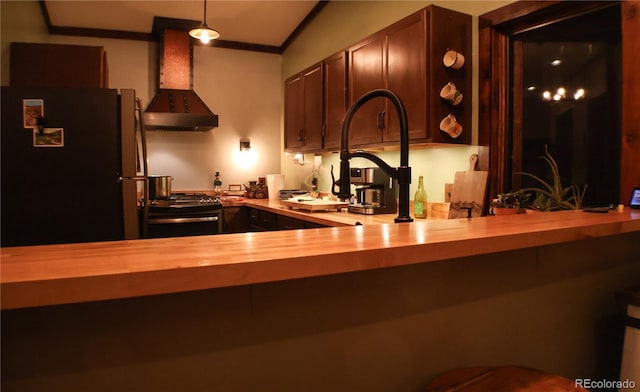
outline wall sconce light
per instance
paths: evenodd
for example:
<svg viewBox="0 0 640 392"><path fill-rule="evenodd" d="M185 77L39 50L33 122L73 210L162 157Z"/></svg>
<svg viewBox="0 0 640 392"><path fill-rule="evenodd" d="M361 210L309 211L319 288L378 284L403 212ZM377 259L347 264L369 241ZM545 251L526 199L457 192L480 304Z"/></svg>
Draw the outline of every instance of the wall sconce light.
<svg viewBox="0 0 640 392"><path fill-rule="evenodd" d="M244 152L246 151L250 151L251 149L250 139L241 139L239 143L239 150Z"/></svg>
<svg viewBox="0 0 640 392"><path fill-rule="evenodd" d="M239 149L233 152L233 159L235 163L235 167L242 169L250 169L254 167L256 163L258 151L254 148L251 147L250 139L239 139Z"/></svg>

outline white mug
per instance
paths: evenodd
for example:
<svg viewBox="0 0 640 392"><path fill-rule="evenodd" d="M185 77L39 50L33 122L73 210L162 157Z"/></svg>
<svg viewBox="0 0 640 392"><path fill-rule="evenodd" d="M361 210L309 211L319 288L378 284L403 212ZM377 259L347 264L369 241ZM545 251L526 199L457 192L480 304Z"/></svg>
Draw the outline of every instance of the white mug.
<svg viewBox="0 0 640 392"><path fill-rule="evenodd" d="M444 66L448 68L459 69L464 65L465 60L464 56L460 53L453 50L449 50L444 54L443 62Z"/></svg>
<svg viewBox="0 0 640 392"><path fill-rule="evenodd" d="M456 117L450 114L444 118L440 123L440 130L446 133L453 138L457 138L462 132L462 126L457 122Z"/></svg>
<svg viewBox="0 0 640 392"><path fill-rule="evenodd" d="M451 81L441 89L440 94L441 98L445 100L454 106L458 105L462 101L463 97L462 92L458 91L455 85Z"/></svg>

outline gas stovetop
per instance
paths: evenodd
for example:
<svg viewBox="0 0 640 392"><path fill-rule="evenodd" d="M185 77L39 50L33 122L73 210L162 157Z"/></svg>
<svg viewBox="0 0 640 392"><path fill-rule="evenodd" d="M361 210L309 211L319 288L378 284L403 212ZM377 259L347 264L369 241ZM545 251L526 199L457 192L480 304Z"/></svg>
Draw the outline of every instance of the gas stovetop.
<svg viewBox="0 0 640 392"><path fill-rule="evenodd" d="M167 199L157 199L149 201L149 207L168 208L177 208L210 207L221 207L220 199L206 194L178 193L170 195L171 197Z"/></svg>
<svg viewBox="0 0 640 392"><path fill-rule="evenodd" d="M206 194L177 193L166 199L149 200L148 206L140 211L143 221L142 233L146 237L169 237L193 235L209 235L222 233L222 205L219 198L210 196Z"/></svg>

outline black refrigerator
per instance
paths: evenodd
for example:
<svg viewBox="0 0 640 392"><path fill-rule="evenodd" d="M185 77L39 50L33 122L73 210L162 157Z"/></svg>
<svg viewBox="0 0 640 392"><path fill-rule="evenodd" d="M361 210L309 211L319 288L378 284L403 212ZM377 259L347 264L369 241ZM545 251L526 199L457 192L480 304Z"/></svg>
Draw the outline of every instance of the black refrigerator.
<svg viewBox="0 0 640 392"><path fill-rule="evenodd" d="M1 229L0 234L2 247L11 246L117 240L138 238L137 187L135 181L122 181L122 177L133 178L137 175L136 132L138 125L134 90L66 88L10 87L3 86L1 93L1 198L0 211Z"/></svg>

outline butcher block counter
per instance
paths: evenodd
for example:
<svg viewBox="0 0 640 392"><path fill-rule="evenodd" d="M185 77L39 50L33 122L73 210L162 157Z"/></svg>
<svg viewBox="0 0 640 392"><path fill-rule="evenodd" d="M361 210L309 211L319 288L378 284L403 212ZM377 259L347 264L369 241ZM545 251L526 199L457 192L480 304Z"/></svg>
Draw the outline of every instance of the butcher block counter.
<svg viewBox="0 0 640 392"><path fill-rule="evenodd" d="M257 199L244 199L239 200L238 199L223 199L223 206L243 206L255 208L301 220L331 227L363 225L367 225L388 224L393 223L398 214L387 214L365 215L349 213L346 208L339 209L335 208L314 211L293 207L284 203L279 200ZM427 202L428 219L447 219L448 213L449 203L437 203ZM409 210L413 211L412 203Z"/></svg>
<svg viewBox="0 0 640 392"><path fill-rule="evenodd" d="M570 211L448 220L430 220L399 224L371 224L313 229L207 236L5 248L1 248L1 309L10 309L133 297L253 284L327 275L438 261L615 235L640 231L640 211L627 208L623 212L593 213Z"/></svg>
<svg viewBox="0 0 640 392"><path fill-rule="evenodd" d="M346 208L340 210L336 209L332 209L325 211L309 211L298 208L293 208L282 203L278 200L260 199L246 199L240 203L245 206L260 209L278 214L319 224L329 226L352 226L361 224L364 225L373 225L393 223L397 214L389 214L367 215L355 214L347 212Z"/></svg>

